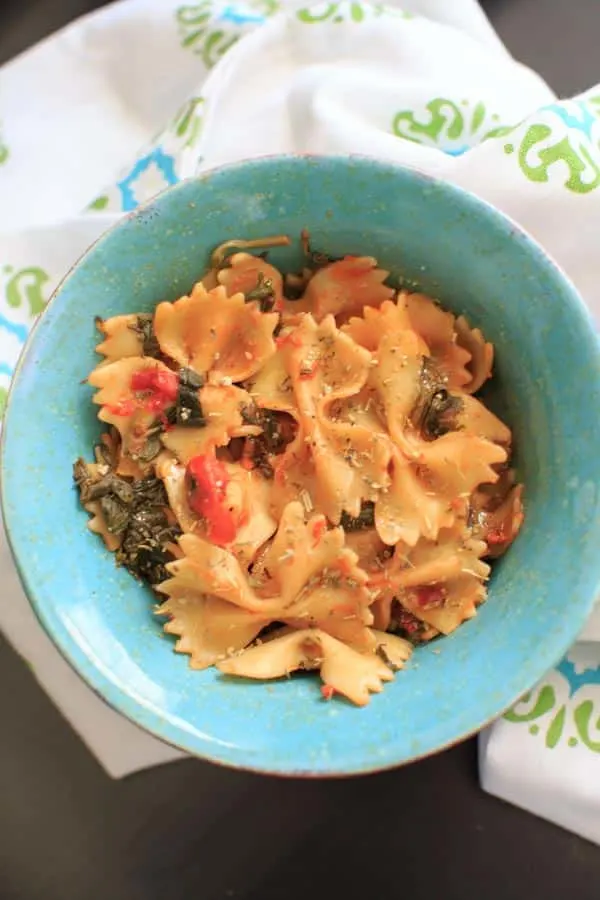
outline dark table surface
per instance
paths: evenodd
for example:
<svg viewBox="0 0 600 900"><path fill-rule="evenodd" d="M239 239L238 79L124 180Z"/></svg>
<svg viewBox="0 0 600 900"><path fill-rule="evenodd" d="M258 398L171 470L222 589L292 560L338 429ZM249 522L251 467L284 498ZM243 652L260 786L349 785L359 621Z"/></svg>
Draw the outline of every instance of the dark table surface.
<svg viewBox="0 0 600 900"><path fill-rule="evenodd" d="M393 897L420 900L519 900L543 896L544 900L596 900L600 894L600 848L484 794L477 785L476 742L471 740L440 755L396 771L349 780L325 782L275 779L228 770L194 760L182 761L116 781L108 778L37 686L27 666L0 639L0 684L4 685L0 747L0 900L285 900L386 900Z"/></svg>
<svg viewBox="0 0 600 900"><path fill-rule="evenodd" d="M108 778L36 684L30 670L0 638L0 683L3 687L0 738L0 900L326 900L384 900L395 897L411 900L518 900L525 898L596 900L600 895L600 848L484 794L478 787L474 739L438 756L397 771L347 781L317 782L272 779L223 769L194 760L183 761L114 782ZM595 0L488 0L486 4L507 44L530 63L541 68L557 89L566 92L592 83L597 54L584 53L585 41L596 40L600 14ZM101 0L5 0L0 7L0 62ZM568 32L571 45L553 59L546 49Z"/></svg>

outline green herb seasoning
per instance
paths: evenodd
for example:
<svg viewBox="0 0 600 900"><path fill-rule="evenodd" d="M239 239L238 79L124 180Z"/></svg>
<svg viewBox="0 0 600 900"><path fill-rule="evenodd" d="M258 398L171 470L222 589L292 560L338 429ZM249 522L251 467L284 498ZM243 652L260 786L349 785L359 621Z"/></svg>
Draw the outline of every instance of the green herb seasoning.
<svg viewBox="0 0 600 900"><path fill-rule="evenodd" d="M129 326L138 336L142 345L142 356L157 358L161 357L161 350L157 339L154 333L153 318L153 314L141 314L136 317L136 323Z"/></svg>
<svg viewBox="0 0 600 900"><path fill-rule="evenodd" d="M254 405L247 405L241 408L242 418L245 424L259 426L263 433L246 439L250 449L250 455L257 470L266 478L274 477L274 470L269 457L281 453L294 437L296 426L291 417L284 413L259 408Z"/></svg>
<svg viewBox="0 0 600 900"><path fill-rule="evenodd" d="M439 388L431 397L423 414L421 422L421 430L424 437L429 440L438 438L451 431L456 429L456 420L463 407L462 399L453 395L445 388Z"/></svg>
<svg viewBox="0 0 600 900"><path fill-rule="evenodd" d="M147 431L144 443L141 448L134 453L130 454L131 458L139 461L143 463L148 463L157 457L163 448L160 437L164 429L164 424L160 421L156 421Z"/></svg>
<svg viewBox="0 0 600 900"><path fill-rule="evenodd" d="M190 368L180 368L179 373L179 383L176 404L167 411L166 417L168 424L192 427L204 427L206 423L199 396L199 392L204 384L204 378Z"/></svg>
<svg viewBox="0 0 600 900"><path fill-rule="evenodd" d="M251 457L254 463L255 468L265 479L269 480L274 477L274 469L269 457L269 452L266 447L265 443L261 440L261 436L249 438L251 449Z"/></svg>
<svg viewBox="0 0 600 900"><path fill-rule="evenodd" d="M375 507L372 501L367 501L362 504L360 512L357 517L352 517L345 510L342 514L340 523L345 532L354 532L374 527L375 513Z"/></svg>
<svg viewBox="0 0 600 900"><path fill-rule="evenodd" d="M245 302L258 302L260 311L265 313L271 312L275 303L275 292L272 280L265 277L263 272L259 272L256 286L245 295Z"/></svg>
<svg viewBox="0 0 600 900"><path fill-rule="evenodd" d="M165 566L175 558L165 546L172 541L181 533L178 527L169 524L164 508L155 507L153 508L137 508L132 511L123 535L123 541L116 553L117 563L123 565L137 578L147 582L153 587L170 577Z"/></svg>
<svg viewBox="0 0 600 900"><path fill-rule="evenodd" d="M165 547L181 533L179 527L170 523L167 516L168 500L163 482L153 475L133 482L110 472L103 475L95 474L83 459L79 459L74 463L73 474L83 504L93 501L98 501L109 532L122 538L121 545L116 554L117 563L126 566L133 576L155 586L169 577L164 565L175 558Z"/></svg>
<svg viewBox="0 0 600 900"><path fill-rule="evenodd" d="M412 613L402 606L398 598L394 598L392 606L390 625L387 630L393 633L396 633L410 641L414 644L420 643L423 639L423 634L427 631L429 627Z"/></svg>
<svg viewBox="0 0 600 900"><path fill-rule="evenodd" d="M433 360L428 357L423 357L420 375L420 390L411 417L414 425L419 430L425 440L434 440L457 428L457 418L462 410L463 406L462 400L449 392L445 386L445 379Z"/></svg>
<svg viewBox="0 0 600 900"><path fill-rule="evenodd" d="M125 504L131 503L133 499L133 490L131 484L112 472L94 477L90 472L90 468L81 457L75 462L73 472L75 480L80 490L81 499L83 503L99 500L111 493L121 502Z"/></svg>

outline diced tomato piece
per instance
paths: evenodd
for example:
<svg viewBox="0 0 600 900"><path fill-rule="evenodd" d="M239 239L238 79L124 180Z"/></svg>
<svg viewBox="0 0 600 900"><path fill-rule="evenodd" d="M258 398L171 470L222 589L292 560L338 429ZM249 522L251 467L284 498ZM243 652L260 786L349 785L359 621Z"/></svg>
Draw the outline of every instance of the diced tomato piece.
<svg viewBox="0 0 600 900"><path fill-rule="evenodd" d="M416 589L415 594L418 605L422 607L435 607L442 604L446 596L446 592L443 586L433 584L433 585L424 586Z"/></svg>
<svg viewBox="0 0 600 900"><path fill-rule="evenodd" d="M144 401L144 407L150 410L160 411L174 404L177 398L179 379L177 374L168 370L156 368L147 368L133 373L130 384L132 390L137 393L148 393L149 395Z"/></svg>
<svg viewBox="0 0 600 900"><path fill-rule="evenodd" d="M193 511L206 520L209 539L220 545L229 544L234 540L237 532L237 525L232 511L227 508L226 501L226 489L229 482L229 476L223 463L214 456L208 455L199 455L190 460L187 467L187 472L191 482L191 486L189 494L189 504Z"/></svg>
<svg viewBox="0 0 600 900"><path fill-rule="evenodd" d="M400 628L408 634L414 634L419 631L421 624L419 620L411 613L403 608L394 609L393 618L399 628Z"/></svg>
<svg viewBox="0 0 600 900"><path fill-rule="evenodd" d="M321 687L321 693L324 699L328 701L331 700L335 693L335 688L332 686L324 683Z"/></svg>
<svg viewBox="0 0 600 900"><path fill-rule="evenodd" d="M488 545L495 545L504 543L509 539L502 528L498 529L492 529L487 533L486 538Z"/></svg>
<svg viewBox="0 0 600 900"><path fill-rule="evenodd" d="M317 546L321 539L327 528L326 520L324 518L320 518L315 521L312 526L313 546Z"/></svg>

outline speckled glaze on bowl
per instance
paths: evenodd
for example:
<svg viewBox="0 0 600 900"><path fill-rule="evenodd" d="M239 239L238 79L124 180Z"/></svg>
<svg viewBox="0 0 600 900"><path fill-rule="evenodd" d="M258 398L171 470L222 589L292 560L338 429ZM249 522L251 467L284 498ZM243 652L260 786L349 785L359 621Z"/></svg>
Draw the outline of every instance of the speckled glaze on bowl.
<svg viewBox="0 0 600 900"><path fill-rule="evenodd" d="M43 626L70 663L108 703L157 736L202 757L235 766L283 774L340 775L388 768L432 752L474 731L504 709L554 664L575 638L589 612L600 581L600 423L600 367L596 337L582 302L557 268L531 240L496 211L462 191L410 171L365 159L282 157L223 168L177 186L126 219L93 246L64 281L28 343L10 395L3 435L2 487L5 522L24 587ZM206 267L210 250L225 239L286 232L293 237L308 226L315 247L332 254L370 253L396 275L413 280L453 310L468 315L497 346L496 380L488 398L514 428L519 474L526 484L527 521L519 540L494 570L489 599L475 619L433 647L416 651L414 662L362 710L340 700L322 701L316 679L305 677L266 684L229 680L213 671L190 671L186 657L173 653L173 640L163 635L149 592L116 566L97 538L90 534L71 481L71 462L80 455L89 456L99 430L89 388L81 383L96 361L94 317L152 309L157 302L184 294ZM274 251L271 259L288 270L300 267L300 247Z"/></svg>

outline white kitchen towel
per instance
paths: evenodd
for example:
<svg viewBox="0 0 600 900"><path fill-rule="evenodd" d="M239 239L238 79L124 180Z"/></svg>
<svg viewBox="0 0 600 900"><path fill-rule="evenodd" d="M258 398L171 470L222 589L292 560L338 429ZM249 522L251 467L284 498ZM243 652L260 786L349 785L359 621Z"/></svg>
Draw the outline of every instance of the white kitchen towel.
<svg viewBox="0 0 600 900"><path fill-rule="evenodd" d="M28 328L44 306L54 285L85 248L116 219L170 184L215 164L277 152L357 152L410 165L453 181L492 202L527 228L565 268L596 316L600 313L600 290L594 264L596 224L600 215L600 85L576 98L559 101L539 77L510 57L474 0L407 0L403 3L327 2L308 7L305 2L203 0L185 7L168 0L125 0L79 21L0 70L0 403L3 399ZM565 660L481 738L481 771L483 787L600 842L590 825L600 804L588 785L600 782L600 742L593 733L600 709L600 644L577 645ZM29 663L43 686L109 772L118 776L180 755L108 710L74 675L40 630L17 583L8 554L2 544L0 624L11 642ZM600 639L600 615L594 615L584 635L587 642Z"/></svg>

